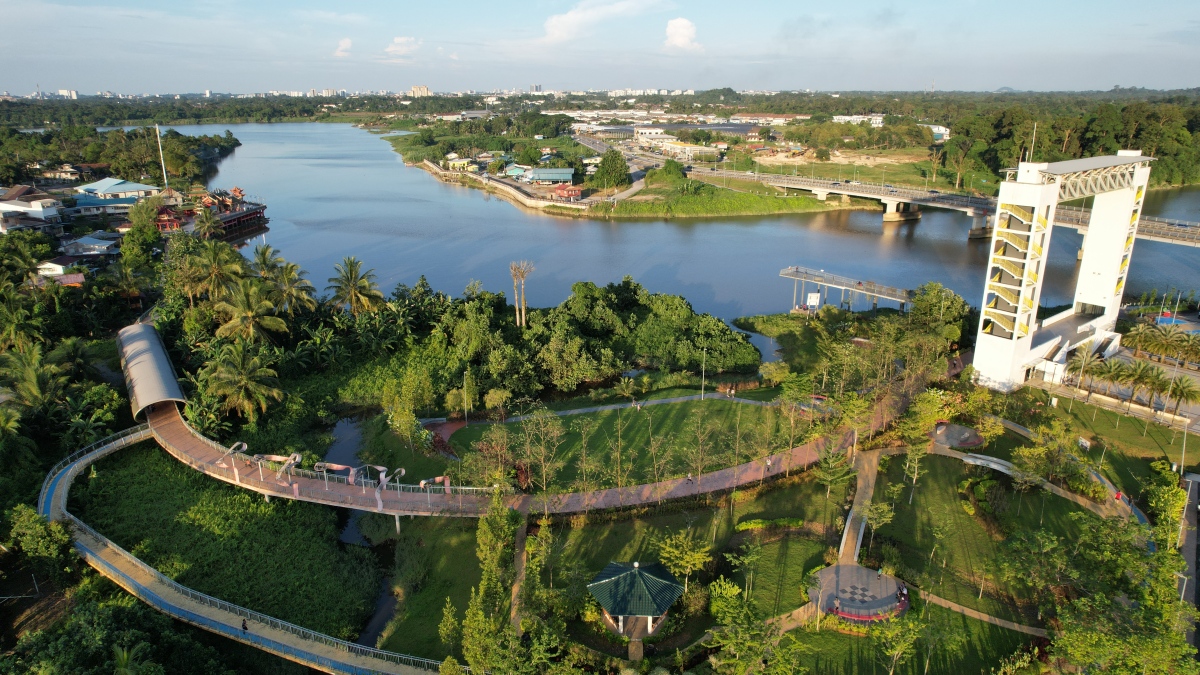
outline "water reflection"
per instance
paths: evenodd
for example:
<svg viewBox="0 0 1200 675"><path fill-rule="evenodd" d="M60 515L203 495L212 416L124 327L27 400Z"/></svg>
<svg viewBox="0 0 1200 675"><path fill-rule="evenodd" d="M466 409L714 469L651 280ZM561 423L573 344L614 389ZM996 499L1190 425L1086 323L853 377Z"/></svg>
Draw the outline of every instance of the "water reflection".
<svg viewBox="0 0 1200 675"><path fill-rule="evenodd" d="M542 306L560 303L575 281L613 282L629 274L653 291L683 294L697 309L728 319L745 314L786 311L792 300L792 285L777 274L789 264L812 267L909 289L930 280L940 281L978 305L983 291L986 242L966 240L971 221L960 213L929 210L917 224L883 225L879 212L842 212L711 220L602 221L552 218L524 211L481 191L440 183L420 169L407 167L380 136L342 124L252 124L180 128L183 133L221 133L229 127L244 144L221 163L211 185L225 187L238 185L268 204L272 230L261 238L307 269L319 289L341 257L354 254L375 270L385 290L400 282L411 284L423 273L436 288L458 294L473 278L500 292L509 287L508 261L528 258L538 266L528 284L529 303ZM1152 287L1192 287L1192 271L1200 261L1198 249L1138 241L1128 287L1133 295ZM1048 259L1043 305L1070 303L1077 272L1076 254L1082 238L1072 230L1056 229ZM1200 189L1150 193L1146 212L1200 221Z"/></svg>

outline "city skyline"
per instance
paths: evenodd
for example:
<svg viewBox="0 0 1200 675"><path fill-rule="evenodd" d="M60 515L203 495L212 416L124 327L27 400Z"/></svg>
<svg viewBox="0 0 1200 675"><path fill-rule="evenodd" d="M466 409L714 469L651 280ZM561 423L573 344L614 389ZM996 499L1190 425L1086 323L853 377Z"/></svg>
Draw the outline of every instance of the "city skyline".
<svg viewBox="0 0 1200 675"><path fill-rule="evenodd" d="M1143 3L1142 16L1170 16L1172 21L1129 20L1126 8L1113 2L1092 3L1087 14L1026 2L993 5L932 2L908 8L873 0L852 5L794 4L757 0L733 7L659 0L591 0L500 5L466 2L452 12L428 6L397 7L371 2L344 3L335 12L320 4L264 2L248 8L221 1L160 6L137 0L117 4L2 0L0 6L56 31L55 41L33 32L15 33L0 44L0 55L9 66L0 87L18 95L41 91L144 93L306 91L312 88L404 91L419 83L438 91L524 89L536 82L548 91L628 88L797 90L994 90L1005 86L1020 90L1106 90L1116 85L1164 89L1194 87L1194 67L1200 63L1200 8L1180 2L1159 0ZM1043 28L1030 29L1027 18L1040 16Z"/></svg>

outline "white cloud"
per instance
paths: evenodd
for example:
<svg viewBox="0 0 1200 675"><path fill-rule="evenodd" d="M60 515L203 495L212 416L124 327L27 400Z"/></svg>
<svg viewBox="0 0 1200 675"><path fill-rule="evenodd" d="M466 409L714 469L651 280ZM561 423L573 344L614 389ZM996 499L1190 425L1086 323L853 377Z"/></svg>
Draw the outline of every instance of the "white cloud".
<svg viewBox="0 0 1200 675"><path fill-rule="evenodd" d="M420 49L422 42L416 38L407 36L398 36L393 38L392 42L384 49L385 55L382 61L393 63L411 63L410 56Z"/></svg>
<svg viewBox="0 0 1200 675"><path fill-rule="evenodd" d="M616 18L635 16L653 8L660 3L656 0L582 0L565 13L550 16L544 23L545 34L539 41L546 44L559 44L575 39L589 32L597 23Z"/></svg>
<svg viewBox="0 0 1200 675"><path fill-rule="evenodd" d="M352 45L352 40L349 38L343 38L338 41L337 47L333 54L334 57L339 58L343 58L350 55L350 49Z"/></svg>
<svg viewBox="0 0 1200 675"><path fill-rule="evenodd" d="M703 50L703 46L695 41L696 35L696 27L693 22L685 18L680 17L668 21L665 32L666 38L663 46L665 50L695 52Z"/></svg>

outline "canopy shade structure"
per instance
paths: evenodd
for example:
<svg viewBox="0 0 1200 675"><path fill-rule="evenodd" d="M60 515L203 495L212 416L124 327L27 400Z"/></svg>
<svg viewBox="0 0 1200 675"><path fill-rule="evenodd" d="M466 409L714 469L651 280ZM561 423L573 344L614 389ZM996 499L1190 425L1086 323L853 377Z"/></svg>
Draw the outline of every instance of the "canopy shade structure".
<svg viewBox="0 0 1200 675"><path fill-rule="evenodd" d="M683 587L667 569L659 563L647 564L610 562L587 587L591 594L611 616L662 616L683 593Z"/></svg>
<svg viewBox="0 0 1200 675"><path fill-rule="evenodd" d="M180 387L164 345L154 326L138 323L124 328L118 333L117 341L133 414L136 420L151 405L163 402L187 403Z"/></svg>

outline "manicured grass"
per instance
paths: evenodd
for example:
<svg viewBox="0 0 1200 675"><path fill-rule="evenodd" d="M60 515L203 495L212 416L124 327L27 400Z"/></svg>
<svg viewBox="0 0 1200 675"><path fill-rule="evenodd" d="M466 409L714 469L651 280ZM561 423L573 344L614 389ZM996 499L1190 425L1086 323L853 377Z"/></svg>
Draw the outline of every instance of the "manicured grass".
<svg viewBox="0 0 1200 675"><path fill-rule="evenodd" d="M936 653L927 672L931 675L958 675L990 673L999 661L1031 642L1029 636L973 619L937 606L929 605L925 617L946 617L966 635L967 641L962 654L957 656ZM812 653L802 660L811 675L875 675L888 672L876 660L876 647L869 638L825 630L819 631L800 628L789 633L812 648ZM918 641L914 656L895 671L899 675L923 675L925 655L922 643ZM913 611L919 612L919 601L915 601Z"/></svg>
<svg viewBox="0 0 1200 675"><path fill-rule="evenodd" d="M958 483L971 475L967 465L953 458L929 455L922 462L922 469L912 504L907 503L911 487L907 487L896 502L894 520L877 533L873 551L877 556L881 538L891 539L898 543L904 566L929 579L919 584L922 588L954 602L1003 618L1026 623L1032 622L1036 617L1022 616L1022 610L1008 598L993 596L987 589L979 599L979 585L966 580L985 574L989 586L1004 590L1018 600L1026 599L1019 590L1007 588L999 578L1000 560L1005 553L1002 544L973 516L967 514L959 504ZM1069 541L1073 540L1076 529L1068 514L1083 509L1070 501L1046 492L1031 492L1024 495L1010 493L1011 504L1002 521L1010 531L1044 528ZM904 480L903 455L890 460L886 475L881 472L876 484L874 500L885 501L887 486ZM936 542L932 534L935 521L945 523L950 531L938 547L932 564L929 559ZM867 550L870 532L863 541L863 552Z"/></svg>
<svg viewBox="0 0 1200 675"><path fill-rule="evenodd" d="M444 474L449 460L439 454L427 455L408 449L388 426L385 415L378 415L361 422L362 436L362 447L358 456L366 463L405 468L406 474L401 480L407 483L412 483Z"/></svg>
<svg viewBox="0 0 1200 675"><path fill-rule="evenodd" d="M265 502L260 495L214 480L180 463L151 443L124 450L95 464L95 474L79 477L71 493L74 513L105 536L170 577L198 591L340 638L355 638L371 612L379 581L378 568L368 549L338 545L338 517L333 507L282 499Z"/></svg>
<svg viewBox="0 0 1200 675"><path fill-rule="evenodd" d="M1006 431L1003 435L986 446L975 448L963 449L964 452L987 455L1011 462L1016 449L1031 444L1028 440L1010 431Z"/></svg>
<svg viewBox="0 0 1200 675"><path fill-rule="evenodd" d="M640 411L630 408L566 416L561 419L568 430L557 453L566 463L555 479L555 485L567 490L578 475L577 459L581 456L582 438L577 428L585 420L593 422L595 427L588 441L588 454L599 460L606 470L615 466L615 448L618 422L625 425L621 438L625 464L632 462L633 470L626 486L654 481L651 456L648 449L651 419L655 436L667 439L666 446L681 446L694 442L694 426L699 418L716 429L709 440L711 463L709 470L744 462L762 454L761 446L752 441L752 433L769 424L773 434L772 453L786 445L787 438L773 408L734 402L719 396L711 399L645 406ZM451 443L459 453L470 452L473 444L483 436L488 426L480 424L462 428L452 436ZM677 460L662 478L681 476L695 471ZM739 415L743 437L740 454L735 458L733 437ZM510 431L520 435L522 424L518 422L508 424Z"/></svg>
<svg viewBox="0 0 1200 675"><path fill-rule="evenodd" d="M396 613L381 637L379 648L434 659L443 659L448 653L438 637L438 627L446 597L450 597L461 620L468 604L471 589L478 586L481 575L476 554L476 523L475 519L427 517L429 518L401 519L402 530L417 537L418 544L426 549L431 557L428 576L421 588L398 603ZM381 517L371 514L363 517ZM456 654L461 663L461 654Z"/></svg>
<svg viewBox="0 0 1200 675"><path fill-rule="evenodd" d="M731 509L729 505L696 506L690 509L649 515L641 518L602 522L591 522L579 528L565 527L557 534L563 541L563 559L577 561L590 574L596 573L611 561L657 560L655 542L659 537L690 528L696 537L702 537L711 543L716 551L726 549L735 535L736 523L754 519L802 518L807 522L834 526L836 517L843 513L841 506L845 498L845 488L835 488L828 501L825 497L825 488L802 475L786 485L762 491L751 498L735 501ZM779 614L798 606L799 598L794 575L804 573L791 568L797 566L808 570L818 564L825 549L824 544L792 533L785 548L780 541L767 545L756 575L754 601L767 611L779 606ZM737 533L740 541L744 534Z"/></svg>
<svg viewBox="0 0 1200 675"><path fill-rule="evenodd" d="M1101 442L1092 444L1092 452L1088 453L1091 461L1098 463L1103 444L1109 446L1105 458L1105 473L1119 488L1129 491L1140 491L1140 480L1150 475L1150 463L1162 458L1178 463L1182 455L1183 434L1151 422L1147 429L1145 420L1132 418L1079 401L1059 398L1058 407L1049 407L1049 393L1036 390L1035 395L1041 400L1046 401L1048 411L1072 424L1083 436ZM1195 470L1200 464L1200 443L1194 435L1189 433L1189 440L1195 442L1188 452L1188 466Z"/></svg>
<svg viewBox="0 0 1200 675"><path fill-rule="evenodd" d="M826 547L824 543L807 537L786 534L773 541L764 542L763 555L754 574L751 600L765 616L777 616L808 603L807 591L802 582L806 572L822 564ZM740 584L744 584L744 574L738 573L733 578Z"/></svg>

